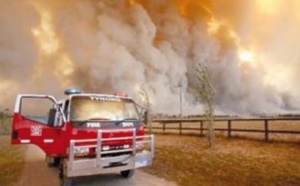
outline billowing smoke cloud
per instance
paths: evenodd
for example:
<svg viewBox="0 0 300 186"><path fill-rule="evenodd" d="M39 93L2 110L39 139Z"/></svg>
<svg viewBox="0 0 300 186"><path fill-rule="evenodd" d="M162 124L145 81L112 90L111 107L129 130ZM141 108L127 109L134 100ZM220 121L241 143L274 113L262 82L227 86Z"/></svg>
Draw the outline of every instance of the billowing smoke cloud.
<svg viewBox="0 0 300 186"><path fill-rule="evenodd" d="M59 2L54 0L39 1L35 0L6 1L0 0L0 84L0 109L11 107L17 93L37 93L50 94L61 97L64 90L69 87L78 87L86 92L103 93L111 93L117 90L123 90L139 101L137 87L144 83L156 113L179 114L180 84L183 91L183 114L194 114L202 112L202 105L197 95L198 82L196 67L197 63L205 63L211 70L216 99L216 108L219 113L264 114L288 112L300 110L300 89L297 85L298 75L300 71L300 36L300 14L297 8L300 4L297 0L284 1L280 0L237 0L228 2L213 0L129 0L76 0Z"/></svg>

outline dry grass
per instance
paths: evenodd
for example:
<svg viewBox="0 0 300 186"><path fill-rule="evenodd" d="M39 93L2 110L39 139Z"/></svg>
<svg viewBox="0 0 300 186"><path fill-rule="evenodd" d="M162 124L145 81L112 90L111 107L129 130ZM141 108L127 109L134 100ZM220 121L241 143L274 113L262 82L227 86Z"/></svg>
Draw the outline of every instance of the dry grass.
<svg viewBox="0 0 300 186"><path fill-rule="evenodd" d="M25 148L21 146L14 146L10 145L10 136L2 136L0 134L0 182L0 186L9 186L18 181L20 176L21 176L21 172L24 165L24 159L23 161L24 156L24 152Z"/></svg>
<svg viewBox="0 0 300 186"><path fill-rule="evenodd" d="M145 171L176 182L182 186L197 186L206 185L211 186L228 185L232 186L239 185L261 185L292 186L300 185L300 151L299 144L277 143L269 143L253 140L237 139L217 138L216 145L211 149L207 149L206 139L195 136L161 135L156 135L156 156L152 167L145 169Z"/></svg>
<svg viewBox="0 0 300 186"><path fill-rule="evenodd" d="M11 117L10 117L6 115L1 112L0 113L0 135L6 135L10 134L11 130Z"/></svg>

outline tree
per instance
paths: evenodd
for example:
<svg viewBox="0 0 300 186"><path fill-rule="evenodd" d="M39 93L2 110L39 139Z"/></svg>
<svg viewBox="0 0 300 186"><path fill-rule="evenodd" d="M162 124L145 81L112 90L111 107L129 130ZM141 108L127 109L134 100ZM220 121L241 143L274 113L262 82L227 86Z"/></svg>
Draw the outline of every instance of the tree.
<svg viewBox="0 0 300 186"><path fill-rule="evenodd" d="M209 70L206 65L202 63L198 63L197 66L197 77L199 81L199 95L201 99L204 103L204 108L208 131L207 135L208 141L208 146L211 147L213 146L214 138L215 137L214 130L214 89L212 83L211 75Z"/></svg>

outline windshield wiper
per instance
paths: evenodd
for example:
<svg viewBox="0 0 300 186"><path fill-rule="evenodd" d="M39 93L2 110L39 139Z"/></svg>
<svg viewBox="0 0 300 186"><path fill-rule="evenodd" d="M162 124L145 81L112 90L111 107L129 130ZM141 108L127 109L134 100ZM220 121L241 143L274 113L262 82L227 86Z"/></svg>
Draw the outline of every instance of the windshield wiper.
<svg viewBox="0 0 300 186"><path fill-rule="evenodd" d="M116 122L115 125L119 125L121 123L125 121L138 120L137 118L125 118L121 120Z"/></svg>
<svg viewBox="0 0 300 186"><path fill-rule="evenodd" d="M82 121L77 125L81 126L86 123L86 122L91 121L106 120L110 120L107 118L97 117L93 117L86 120Z"/></svg>

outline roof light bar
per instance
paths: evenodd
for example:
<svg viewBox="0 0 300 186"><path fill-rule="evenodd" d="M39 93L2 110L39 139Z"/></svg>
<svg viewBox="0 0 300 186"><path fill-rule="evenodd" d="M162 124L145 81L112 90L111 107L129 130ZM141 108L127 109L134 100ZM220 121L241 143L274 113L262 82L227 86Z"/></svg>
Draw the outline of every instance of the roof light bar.
<svg viewBox="0 0 300 186"><path fill-rule="evenodd" d="M67 95L80 94L83 92L79 89L74 88L70 88L70 89L65 90L64 94Z"/></svg>

